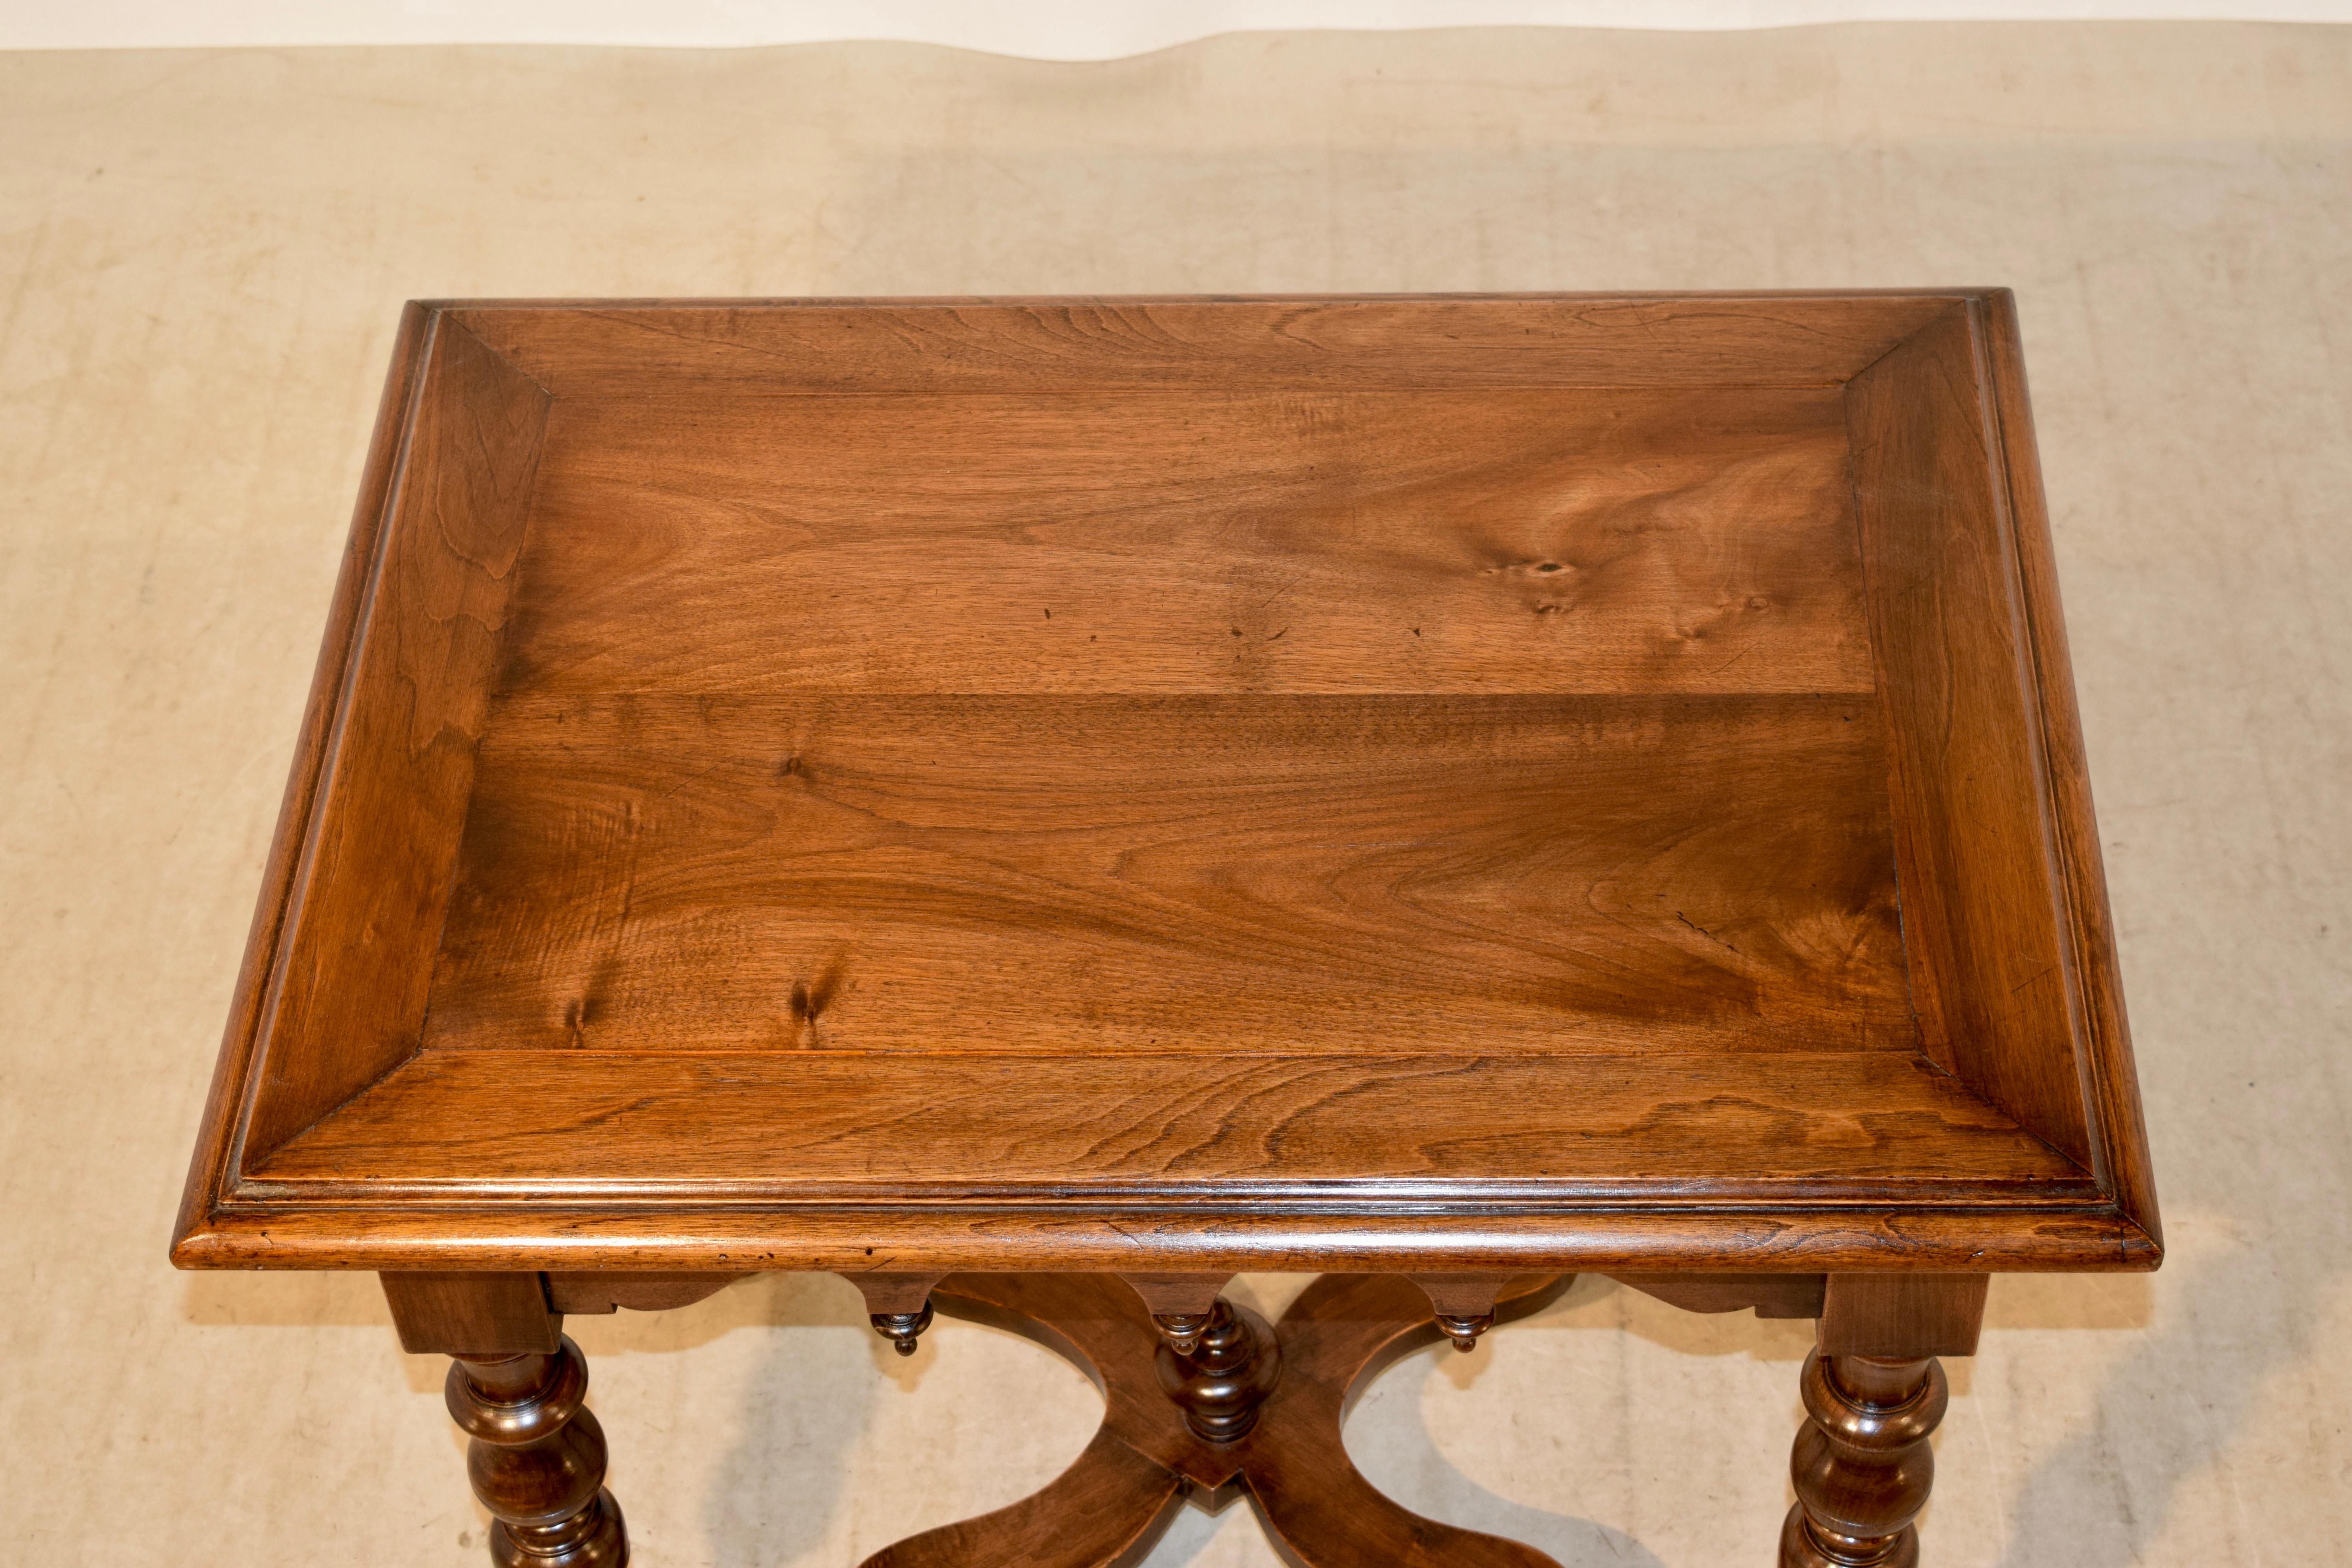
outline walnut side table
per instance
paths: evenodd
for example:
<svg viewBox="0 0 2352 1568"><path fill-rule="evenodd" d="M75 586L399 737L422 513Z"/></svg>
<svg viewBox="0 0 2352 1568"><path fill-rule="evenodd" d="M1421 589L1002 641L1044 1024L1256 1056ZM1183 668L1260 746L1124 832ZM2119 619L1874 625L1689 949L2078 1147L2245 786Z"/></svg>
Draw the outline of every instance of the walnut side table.
<svg viewBox="0 0 2352 1568"><path fill-rule="evenodd" d="M879 1552L888 1566L1132 1563L1179 1505L1248 1500L1305 1564L1545 1564L1534 1550L1409 1515L1354 1472L1339 1440L1349 1393L1403 1350L1536 1310L1583 1269L1690 1308L1817 1319L1781 1564L1909 1564L1946 1390L1936 1357L1973 1352L1990 1270L2151 1269L2161 1253L2010 296L1969 289L1824 295L425 304L408 310L173 1253L182 1267L376 1269L407 1348L442 1353L499 1563L574 1568L628 1556L567 1314L681 1305L761 1270L840 1271L904 1349L940 1309L1023 1329L1089 1369L1108 1397L1103 1429L1072 1469L1031 1500ZM1323 1272L1276 1327L1219 1298L1239 1269Z"/></svg>

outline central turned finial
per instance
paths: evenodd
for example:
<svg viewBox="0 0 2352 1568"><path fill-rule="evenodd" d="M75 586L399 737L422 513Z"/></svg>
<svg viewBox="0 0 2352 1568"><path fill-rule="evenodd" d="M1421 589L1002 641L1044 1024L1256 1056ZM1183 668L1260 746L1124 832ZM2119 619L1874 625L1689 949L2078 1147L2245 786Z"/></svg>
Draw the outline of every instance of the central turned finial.
<svg viewBox="0 0 2352 1568"><path fill-rule="evenodd" d="M1280 1352L1275 1334L1256 1315L1234 1307L1220 1296L1207 1312L1154 1316L1162 1342L1155 1355L1159 1381L1170 1397L1183 1412L1186 1425L1196 1436L1213 1443L1231 1443L1246 1435L1256 1423L1261 1405L1276 1385L1280 1371Z"/></svg>

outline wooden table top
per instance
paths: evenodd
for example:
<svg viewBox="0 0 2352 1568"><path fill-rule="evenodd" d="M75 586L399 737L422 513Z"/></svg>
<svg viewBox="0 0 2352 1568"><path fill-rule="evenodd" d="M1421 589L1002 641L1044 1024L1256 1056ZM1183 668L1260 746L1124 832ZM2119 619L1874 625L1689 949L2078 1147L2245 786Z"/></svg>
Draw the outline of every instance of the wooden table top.
<svg viewBox="0 0 2352 1568"><path fill-rule="evenodd" d="M2010 299L1999 289L1848 295L424 305L406 318L173 1256L190 1267L2063 1269L2153 1267L2160 1250Z"/></svg>

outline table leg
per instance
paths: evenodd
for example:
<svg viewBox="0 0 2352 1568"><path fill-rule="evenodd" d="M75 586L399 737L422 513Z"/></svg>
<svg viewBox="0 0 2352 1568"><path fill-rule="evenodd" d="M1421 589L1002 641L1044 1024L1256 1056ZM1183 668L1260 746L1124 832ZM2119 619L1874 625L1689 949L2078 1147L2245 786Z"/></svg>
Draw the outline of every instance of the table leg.
<svg viewBox="0 0 2352 1568"><path fill-rule="evenodd" d="M1915 1518L1929 1499L1934 1460L1928 1439L1945 1412L1948 1395L1944 1373L1936 1360L1823 1355L1818 1349L1808 1357L1801 1382L1809 1421L1796 1441L1790 1466L1798 1498L1783 1527L1780 1568L1910 1568L1919 1559Z"/></svg>
<svg viewBox="0 0 2352 1568"><path fill-rule="evenodd" d="M529 1353L493 1360L456 1358L446 1384L446 1397L451 1415L469 1436L468 1475L476 1496L497 1521L490 1533L490 1557L501 1568L620 1568L630 1557L619 1505L602 1486L607 1465L606 1443L594 1415L583 1407L588 1379L584 1357L567 1335L555 1353Z"/></svg>
<svg viewBox="0 0 2352 1568"><path fill-rule="evenodd" d="M583 1352L561 1331L562 1316L550 1307L547 1281L539 1274L407 1272L380 1277L404 1348L414 1353L442 1353L453 1358L444 1392L450 1415L469 1436L467 1468L474 1493L494 1518L488 1552L499 1568L621 1568L630 1560L625 1529L619 1507L603 1485L608 1456L602 1429L583 1404L589 1377Z"/></svg>
<svg viewBox="0 0 2352 1568"><path fill-rule="evenodd" d="M1986 1276L1907 1275L1904 1276L1831 1276L1817 1332L1819 1342L1803 1367L1801 1384L1808 1420L1795 1442L1790 1466L1797 1499L1784 1524L1778 1558L1781 1568L1913 1568L1920 1557L1915 1520L1929 1499L1934 1468L1930 1436L1946 1412L1948 1388L1937 1355L1974 1353L1985 1296Z"/></svg>

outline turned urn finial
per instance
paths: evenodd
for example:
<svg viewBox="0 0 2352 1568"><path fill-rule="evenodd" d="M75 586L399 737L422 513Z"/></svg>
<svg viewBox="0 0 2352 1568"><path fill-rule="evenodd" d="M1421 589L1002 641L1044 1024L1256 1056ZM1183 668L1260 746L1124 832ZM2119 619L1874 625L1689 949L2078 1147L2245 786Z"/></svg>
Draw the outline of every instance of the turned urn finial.
<svg viewBox="0 0 2352 1568"><path fill-rule="evenodd" d="M1248 1434L1256 1422L1261 1406L1279 1378L1280 1351L1275 1333L1255 1314L1237 1309L1220 1296L1206 1313L1155 1315L1153 1321L1162 1339L1155 1356L1161 1388L1182 1411L1188 1427L1199 1437L1213 1443L1231 1443Z"/></svg>

